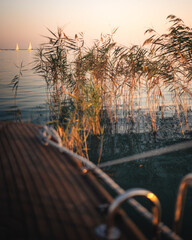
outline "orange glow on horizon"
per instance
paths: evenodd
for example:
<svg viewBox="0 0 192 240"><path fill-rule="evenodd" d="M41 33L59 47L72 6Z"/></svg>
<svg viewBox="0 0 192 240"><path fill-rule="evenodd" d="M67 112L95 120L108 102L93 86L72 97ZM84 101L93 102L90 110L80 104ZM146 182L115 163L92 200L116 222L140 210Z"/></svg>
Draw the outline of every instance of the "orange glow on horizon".
<svg viewBox="0 0 192 240"><path fill-rule="evenodd" d="M144 1L132 1L118 0L120 1L111 0L101 1L103 0L93 1L84 0L80 1L75 0L69 1L59 1L56 5L52 0L47 0L45 5L43 1L34 1L32 5L30 1L21 0L17 1L6 0L8 1L0 1L0 7L1 11L0 18L1 23L0 28L1 35L0 48L11 49L15 48L15 41L18 41L21 48L24 49L28 49L28 39L33 43L33 48L37 48L45 39L41 36L48 36L47 28L54 32L59 27L64 27L69 36L79 32L83 32L86 38L92 42L92 40L100 38L101 33L106 34L111 34L111 31L115 28L119 28L115 36L115 41L126 46L134 44L142 45L144 41L147 37L143 34L148 28L152 28L161 34L165 33L168 27L166 19L168 15L173 14L182 19L186 25L190 27L192 25L191 16L192 0L175 1L173 6L173 2L164 0L154 1L150 0Z"/></svg>

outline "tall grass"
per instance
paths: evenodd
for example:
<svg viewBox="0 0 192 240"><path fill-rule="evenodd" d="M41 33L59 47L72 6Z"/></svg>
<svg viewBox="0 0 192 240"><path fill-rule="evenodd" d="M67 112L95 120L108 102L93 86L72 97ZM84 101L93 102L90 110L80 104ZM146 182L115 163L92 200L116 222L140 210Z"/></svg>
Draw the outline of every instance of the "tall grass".
<svg viewBox="0 0 192 240"><path fill-rule="evenodd" d="M79 154L88 157L87 137L91 134L96 135L100 135L104 133L103 122L104 112L107 113L106 117L112 122L118 122L118 117L119 107L122 106L127 121L133 124L140 119L140 111L144 102L149 112L151 123L151 129L155 134L157 131L157 111L161 110L163 118L164 101L166 100L165 91L169 91L176 109L182 132L184 135L184 130L180 115L182 111L185 117L186 129L190 130L191 123L188 122L188 102L191 101L192 59L192 29L186 26L183 21L175 16L171 15L167 17L171 26L166 34L158 35L154 30L150 29L145 32L150 35L142 46L137 46L125 47L115 42L113 38L116 28L111 34L101 35L100 39L94 41L92 47L87 47L84 41L83 34L77 34L72 38L68 36L62 29L58 28L57 34L49 30L48 42L44 44L38 49L35 61L36 65L35 68L36 72L42 75L47 83L48 93L48 98L52 115L52 119L64 143L69 149L74 150ZM136 120L135 116L136 110L139 114Z"/></svg>
<svg viewBox="0 0 192 240"><path fill-rule="evenodd" d="M183 135L184 133L182 125L180 118L180 109L184 111L186 126L189 131L189 127L187 117L187 99L191 99L191 95L192 65L192 29L186 26L182 20L173 15L169 15L167 18L172 25L169 29L168 33L159 36L154 30L151 29L147 31L152 35L146 40L144 44L150 44L150 50L154 53L153 58L155 57L158 61L158 67L160 71L158 74L165 88L169 89L172 93L172 101L176 104L176 108Z"/></svg>

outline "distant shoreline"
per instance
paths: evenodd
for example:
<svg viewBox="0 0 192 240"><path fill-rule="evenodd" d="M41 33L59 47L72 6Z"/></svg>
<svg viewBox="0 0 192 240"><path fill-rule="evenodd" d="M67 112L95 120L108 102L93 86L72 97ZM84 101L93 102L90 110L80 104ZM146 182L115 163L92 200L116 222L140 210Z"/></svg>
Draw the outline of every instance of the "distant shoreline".
<svg viewBox="0 0 192 240"><path fill-rule="evenodd" d="M18 49L20 50L12 49L0 49L0 51L32 51L37 49L27 50L29 49Z"/></svg>

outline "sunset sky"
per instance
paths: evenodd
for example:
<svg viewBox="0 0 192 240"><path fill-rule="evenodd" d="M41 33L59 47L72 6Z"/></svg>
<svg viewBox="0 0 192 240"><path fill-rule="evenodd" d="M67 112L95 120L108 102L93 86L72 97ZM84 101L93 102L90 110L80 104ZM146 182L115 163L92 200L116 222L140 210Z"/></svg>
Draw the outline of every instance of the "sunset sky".
<svg viewBox="0 0 192 240"><path fill-rule="evenodd" d="M173 14L183 19L186 25L192 27L192 18L191 14L192 10L192 0L136 0L132 1L128 0L98 0L96 1L90 0L25 0L2 0L0 3L0 48L15 48L17 42L20 48L27 48L30 40L34 48L38 47L40 43L44 42L46 40L41 35L48 35L48 32L46 28L48 28L55 32L58 27L62 27L68 36L73 36L79 32L83 32L85 37L89 42L91 39L100 38L100 33L110 33L113 29L118 27L118 30L115 36L116 41L127 46L131 44L142 44L145 38L144 33L148 28L153 28L160 33L164 33L170 25L167 22L166 17L171 14Z"/></svg>

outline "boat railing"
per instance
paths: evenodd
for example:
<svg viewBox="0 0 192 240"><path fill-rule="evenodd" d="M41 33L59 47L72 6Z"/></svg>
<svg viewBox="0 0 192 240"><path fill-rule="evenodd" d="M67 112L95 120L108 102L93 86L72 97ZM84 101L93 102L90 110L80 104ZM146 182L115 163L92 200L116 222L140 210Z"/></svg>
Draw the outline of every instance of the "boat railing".
<svg viewBox="0 0 192 240"><path fill-rule="evenodd" d="M161 208L160 203L157 197L151 192L147 190L139 188L135 188L133 189L127 190L125 193L118 196L115 199L108 208L107 222L108 223L99 225L96 229L96 234L100 237L104 239L118 239L120 236L120 230L114 225L114 221L115 215L119 209L121 204L127 200L131 198L140 196L143 197L147 198L152 204L153 221L152 219L153 227L153 232L155 240L157 238L158 240L159 231L158 226L160 222L161 216Z"/></svg>
<svg viewBox="0 0 192 240"><path fill-rule="evenodd" d="M185 203L187 188L189 186L191 186L192 188L192 174L190 173L191 174L187 174L182 180L179 186L179 190L178 191L176 203L175 212L174 220L173 229L175 232L175 233L179 234L181 229L181 224L183 219L183 215Z"/></svg>
<svg viewBox="0 0 192 240"><path fill-rule="evenodd" d="M150 221L154 228L154 232L156 237L157 237L161 234L166 236L166 239L179 240L183 239L178 235L180 228L185 200L186 188L188 185L192 186L192 174L188 174L182 181L179 188L176 204L174 224L174 228L172 230L160 221L161 215L161 210L160 203L157 197L151 192L147 190L143 189L131 189L127 191L123 189L115 182L104 172L100 168L90 161L82 157L62 146L62 142L57 132L53 128L49 128L45 125L40 131L40 141L45 145L50 145L55 147L61 152L63 152L74 158L84 164L84 167L82 167L82 174L86 174L90 171L94 172L101 179L118 194L118 195L108 208L108 212L107 221L106 225L100 225L96 230L97 234L101 237L105 239L117 239L120 234L119 230L114 226L114 216L121 204L126 201L141 215L146 219ZM149 157L151 156L163 154L168 152L172 152L176 150L180 150L192 147L192 141L188 141L187 144L183 143L168 147L160 149L160 151L156 150L150 151L153 153L143 153L144 157ZM143 206L133 198L137 196L143 196L150 200L152 204L152 214ZM120 162L129 162L129 160L135 160L134 156L130 159L121 159ZM118 160L114 160L114 164L119 164ZM142 155L138 154L140 159ZM107 166L103 164L102 167Z"/></svg>

